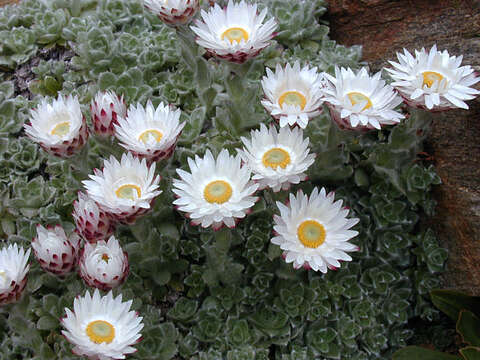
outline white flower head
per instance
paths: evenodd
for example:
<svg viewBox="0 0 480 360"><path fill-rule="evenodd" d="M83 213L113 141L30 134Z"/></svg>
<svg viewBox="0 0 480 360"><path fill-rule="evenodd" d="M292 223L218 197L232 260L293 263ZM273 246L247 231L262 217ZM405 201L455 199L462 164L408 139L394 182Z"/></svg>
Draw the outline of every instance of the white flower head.
<svg viewBox="0 0 480 360"><path fill-rule="evenodd" d="M149 210L155 197L159 195L162 191L158 190L159 186L160 176L155 174L155 163L148 166L145 159L141 160L135 157L131 153L123 154L120 162L112 156L108 160L104 160L104 167L102 171L95 169L93 175L89 175L91 180L84 180L83 183L87 191L89 197L95 201L101 209L117 220L126 223L133 223L137 216L144 214Z"/></svg>
<svg viewBox="0 0 480 360"><path fill-rule="evenodd" d="M259 183L259 189L263 189L268 187L272 188L275 192L281 189L286 190L292 184L297 184L307 178L305 171L314 163L315 155L309 152L309 139L303 139L303 131L298 128L291 129L288 127L281 128L278 132L272 125L269 129L262 123L259 130L251 130L251 139L241 138L245 148L239 151L242 158L251 168L254 175L252 179Z"/></svg>
<svg viewBox="0 0 480 360"><path fill-rule="evenodd" d="M292 67L289 63L284 69L280 64L276 65L275 73L268 68L266 70L267 74L261 81L265 97L262 103L266 109L275 118L280 120L280 127L297 125L304 129L307 125L310 119L320 114L323 101L323 95L321 91L323 85L321 74L317 73L317 67L311 68L308 66L300 67L300 63L297 60Z"/></svg>
<svg viewBox="0 0 480 360"><path fill-rule="evenodd" d="M62 333L68 341L74 345L73 352L77 355L99 360L118 359L125 359L126 355L134 353L136 350L133 346L141 340L141 331L143 327L142 318L135 311L131 311L132 300L123 303L121 294L114 298L111 290L107 295L102 297L96 288L92 297L87 290L85 297L76 297L74 301L74 312L65 307L66 315L62 320L62 324L65 329Z"/></svg>
<svg viewBox="0 0 480 360"><path fill-rule="evenodd" d="M98 92L92 101L90 106L93 125L94 125L94 131L101 136L107 136L114 135L115 130L113 125L117 123L119 117L125 117L127 110L123 95L120 97L112 91L107 91L105 92Z"/></svg>
<svg viewBox="0 0 480 360"><path fill-rule="evenodd" d="M480 91L470 87L480 81L480 77L475 76L474 69L469 66L460 66L464 56L450 56L446 50L439 52L434 44L428 53L423 47L420 51L415 50L415 58L405 48L403 54L397 52L398 63L389 60L394 69L386 69L394 80L392 84L400 93L409 105L430 110L439 111L455 108L469 109L465 101L473 99L478 95Z"/></svg>
<svg viewBox="0 0 480 360"><path fill-rule="evenodd" d="M215 56L232 62L241 63L252 57L256 56L259 52L270 44L270 40L275 36L274 32L277 26L275 19L270 19L263 24L267 14L267 8L258 13L256 4L250 4L244 1L236 2L229 0L227 7L223 10L217 3L207 12L201 9L201 14L203 21L196 21L196 26L190 26L197 36L197 43L204 48L210 53Z"/></svg>
<svg viewBox="0 0 480 360"><path fill-rule="evenodd" d="M393 109L401 103L402 99L391 86L386 84L381 78L381 71L370 77L365 67L355 73L349 68L341 68L335 67L335 77L325 73L326 85L324 89L324 100L327 104L330 110L333 120L337 122L341 128L357 130L380 129L382 125L390 125L398 123L405 116Z"/></svg>
<svg viewBox="0 0 480 360"><path fill-rule="evenodd" d="M118 118L118 125L115 125L115 130L116 136L124 148L140 158L145 158L150 162L170 157L173 152L178 139L185 124L179 122L181 109L173 110L168 106L161 103L156 109L149 100L145 108L139 104L130 106L127 118Z"/></svg>
<svg viewBox="0 0 480 360"><path fill-rule="evenodd" d="M181 179L174 179L172 191L179 197L172 203L178 206L179 210L188 213L194 225L200 224L204 228L211 226L216 230L224 224L228 227L234 227L237 219L243 218L259 198L252 196L259 186L250 181L251 171L248 166L242 166L240 156L230 156L227 150L223 148L216 160L208 149L203 158L195 155L195 159L188 158L190 173L180 169L176 170Z"/></svg>
<svg viewBox="0 0 480 360"><path fill-rule="evenodd" d="M78 234L74 232L68 238L63 228L59 224L54 227L49 226L46 228L39 224L36 229L37 231L37 236L33 239L31 244L35 256L43 269L57 275L63 275L71 271L74 266L75 266L80 246L80 238Z"/></svg>
<svg viewBox="0 0 480 360"><path fill-rule="evenodd" d="M170 25L182 25L190 22L193 17L199 9L199 0L144 0L144 6L158 16L161 20Z"/></svg>
<svg viewBox="0 0 480 360"><path fill-rule="evenodd" d="M86 240L90 242L94 242L108 238L113 233L115 226L114 221L108 217L107 213L101 210L96 203L96 202L91 199L83 192L79 192L77 201L76 199L73 204L74 208L72 215L76 224L76 228L80 235Z"/></svg>
<svg viewBox="0 0 480 360"><path fill-rule="evenodd" d="M47 99L42 99L40 103L36 109L31 110L31 115L30 122L24 125L25 131L28 137L39 144L46 151L54 155L62 157L68 157L72 155L84 145L88 137L88 131L85 119L82 114L78 98L70 95L65 98L60 94L57 99L53 99L52 103L48 103Z"/></svg>
<svg viewBox="0 0 480 360"><path fill-rule="evenodd" d="M296 195L290 194L288 207L277 201L281 216L274 215L274 229L277 235L271 239L272 243L280 246L284 253L286 263L293 263L294 268L298 269L303 266L326 274L328 268L333 269L340 267L340 261L351 261L352 259L346 252L358 251L358 247L347 241L358 235L358 231L348 230L353 226L358 223L359 219L345 217L349 214L349 209L342 209L342 200L334 201L334 193L326 194L324 187L320 191L315 187L310 196L305 195L302 191L298 191Z"/></svg>
<svg viewBox="0 0 480 360"><path fill-rule="evenodd" d="M26 251L21 247L17 246L17 244L11 244L0 249L0 305L8 304L18 301L27 283L27 275L29 268L28 260L30 255L30 248Z"/></svg>
<svg viewBox="0 0 480 360"><path fill-rule="evenodd" d="M102 290L109 290L123 283L129 272L129 266L127 253L123 251L117 239L112 235L108 241L100 240L94 244L86 243L79 261L79 271L80 275L89 286L98 288Z"/></svg>

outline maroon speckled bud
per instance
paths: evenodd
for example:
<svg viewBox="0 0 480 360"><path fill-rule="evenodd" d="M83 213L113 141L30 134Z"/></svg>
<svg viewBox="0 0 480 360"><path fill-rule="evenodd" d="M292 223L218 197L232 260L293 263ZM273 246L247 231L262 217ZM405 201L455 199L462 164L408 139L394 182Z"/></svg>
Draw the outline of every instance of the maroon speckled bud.
<svg viewBox="0 0 480 360"><path fill-rule="evenodd" d="M78 233L86 240L92 243L109 238L112 235L115 228L115 223L105 212L101 210L93 200L88 197L85 193L79 192L78 199L74 203L74 210L72 214L76 224Z"/></svg>
<svg viewBox="0 0 480 360"><path fill-rule="evenodd" d="M58 225L54 227L49 226L47 229L41 225L37 225L37 237L32 240L32 246L35 256L43 269L57 275L63 275L71 271L76 263L81 240L77 233L73 232L68 239L62 227Z"/></svg>
<svg viewBox="0 0 480 360"><path fill-rule="evenodd" d="M127 110L126 105L122 96L120 97L110 90L106 92L99 92L91 102L91 115L95 133L101 136L109 136L114 135L115 131L114 124L118 124L118 117L125 117Z"/></svg>

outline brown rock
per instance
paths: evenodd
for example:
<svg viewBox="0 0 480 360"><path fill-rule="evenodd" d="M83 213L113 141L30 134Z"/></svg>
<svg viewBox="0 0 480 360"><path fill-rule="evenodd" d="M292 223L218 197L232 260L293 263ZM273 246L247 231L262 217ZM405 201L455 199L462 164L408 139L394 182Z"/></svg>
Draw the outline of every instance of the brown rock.
<svg viewBox="0 0 480 360"><path fill-rule="evenodd" d="M343 45L363 44L364 59L369 62L373 68L380 68L386 60L395 58L395 52L405 47L411 50L415 48L429 47L435 43L442 49L446 48L453 53L464 54L465 62L471 64L477 61L480 48L480 1L474 0L330 0L329 13L331 24L331 36Z"/></svg>
<svg viewBox="0 0 480 360"><path fill-rule="evenodd" d="M21 0L0 0L0 6L2 6L13 3L17 3Z"/></svg>
<svg viewBox="0 0 480 360"><path fill-rule="evenodd" d="M435 189L434 196L438 202L437 213L431 222L444 246L449 249L449 257L447 271L444 276L446 286L460 289L476 295L480 295L480 169L479 165L480 151L480 101L477 100L470 102L470 111L454 110L436 117L433 124L431 133L428 139L428 145L435 158L435 165L438 173L444 183Z"/></svg>
<svg viewBox="0 0 480 360"><path fill-rule="evenodd" d="M423 47L428 48L436 43L439 50L447 49L451 55L464 55L463 64L471 65L480 71L480 0L331 0L329 10L332 38L345 45L363 44L363 59L368 61L373 71L377 71L388 64L387 60L396 60L395 53L405 47L410 51ZM427 150L434 156L436 169L443 182L434 192L435 197L438 202L437 215L432 219L431 223L443 245L450 250L444 286L464 290L470 293L480 295L480 112L480 100L469 101L470 111L456 110L434 115L432 130L427 143Z"/></svg>

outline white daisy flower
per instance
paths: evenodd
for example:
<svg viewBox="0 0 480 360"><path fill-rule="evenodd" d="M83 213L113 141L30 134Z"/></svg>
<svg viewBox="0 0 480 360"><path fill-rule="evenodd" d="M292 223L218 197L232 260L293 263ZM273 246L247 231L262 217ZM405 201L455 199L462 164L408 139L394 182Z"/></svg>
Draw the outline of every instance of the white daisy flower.
<svg viewBox="0 0 480 360"><path fill-rule="evenodd" d="M252 180L259 182L259 189L270 187L276 192L281 189L287 190L291 184L297 184L307 178L305 171L314 163L315 155L309 153L309 139L303 139L303 131L297 127L292 130L288 127L281 128L279 132L272 126L268 129L264 124L261 124L260 129L251 131L251 139L241 138L246 148L239 151L242 158L252 169L253 175Z"/></svg>
<svg viewBox="0 0 480 360"><path fill-rule="evenodd" d="M64 230L59 224L54 227L50 226L46 228L39 224L36 229L37 231L37 235L32 241L31 245L35 256L39 262L40 266L46 271L50 272L57 275L63 275L71 271L74 266L75 266L80 246L80 238L78 234L74 232L68 238Z"/></svg>
<svg viewBox="0 0 480 360"><path fill-rule="evenodd" d="M267 14L267 8L258 13L256 4L249 4L244 1L237 3L229 0L227 8L223 9L216 3L208 12L201 10L201 14L203 21L196 21L196 26L190 26L197 36L197 43L206 49L208 53L219 58L238 63L242 63L258 54L259 52L270 44L270 40L276 35L274 32L277 26L275 19L270 19L264 24L262 24Z"/></svg>
<svg viewBox="0 0 480 360"><path fill-rule="evenodd" d="M145 108L139 104L130 106L127 118L118 118L118 125L115 125L117 139L121 142L121 146L140 158L145 158L150 162L156 161L170 157L174 150L178 139L185 124L179 122L181 109L171 110L169 106L162 103L155 109L151 101L148 102Z"/></svg>
<svg viewBox="0 0 480 360"><path fill-rule="evenodd" d="M276 202L281 214L274 216L274 229L277 236L271 239L272 243L280 246L284 253L287 264L293 262L293 266L297 269L303 266L326 274L327 268L334 269L340 267L340 261L349 261L353 259L345 252L358 251L358 247L348 242L348 240L358 235L358 231L347 230L358 223L359 219L345 217L349 214L349 209L341 209L342 200L334 201L334 193L326 194L324 187L320 191L315 187L309 198L301 191L297 191L297 196L290 194L289 200L290 204L286 206L280 202Z"/></svg>
<svg viewBox="0 0 480 360"><path fill-rule="evenodd" d="M156 15L164 22L170 25L182 25L188 23L193 17L199 9L199 0L144 0L144 6Z"/></svg>
<svg viewBox="0 0 480 360"><path fill-rule="evenodd" d="M468 109L468 105L464 101L474 99L480 92L470 87L480 81L480 77L476 77L474 69L469 66L460 66L464 56L450 56L446 50L442 52L438 51L435 44L428 53L423 47L420 51L415 50L415 58L405 49L403 54L397 52L398 63L389 60L394 69L386 69L394 80L392 84L400 93L407 103L412 106L437 111L441 111L456 108Z"/></svg>
<svg viewBox="0 0 480 360"><path fill-rule="evenodd" d="M188 213L194 225L200 224L205 228L211 226L215 229L219 229L223 224L231 228L235 226L235 221L244 217L259 198L252 196L259 186L250 181L251 171L248 166L242 166L240 156L230 156L227 150L223 148L216 160L208 149L203 158L196 156L195 160L188 158L190 173L180 169L176 170L181 179L174 179L172 191L179 197L172 203L178 206L179 210Z"/></svg>
<svg viewBox="0 0 480 360"><path fill-rule="evenodd" d="M120 97L112 91L107 91L105 92L98 92L92 101L90 107L91 111L91 115L95 133L101 136L108 136L115 134L114 124L118 124L117 119L120 117L126 117L127 110L123 95Z"/></svg>
<svg viewBox="0 0 480 360"><path fill-rule="evenodd" d="M88 131L85 119L82 114L78 98L70 95L65 98L61 95L50 104L46 99L42 100L36 109L31 110L31 115L30 122L24 125L25 131L28 137L39 144L44 150L54 155L61 157L68 157L72 155L84 145L88 137Z"/></svg>
<svg viewBox="0 0 480 360"><path fill-rule="evenodd" d="M129 272L128 254L123 251L117 239L112 235L107 242L101 240L93 244L87 242L80 257L79 266L79 273L87 285L98 288L102 290L109 290L123 283Z"/></svg>
<svg viewBox="0 0 480 360"><path fill-rule="evenodd" d="M115 228L115 224L113 220L109 218L106 212L102 211L94 201L88 197L85 193L79 192L77 201L76 199L73 204L74 208L72 215L76 224L76 228L80 235L86 240L93 243L99 240L107 239L113 232Z"/></svg>
<svg viewBox="0 0 480 360"><path fill-rule="evenodd" d="M265 97L262 103L265 108L275 119L279 120L281 128L287 125L293 126L297 124L303 129L307 126L309 119L319 115L322 109L323 99L323 95L321 91L323 85L321 74L317 73L317 67L311 68L307 66L300 68L300 64L297 60L293 66L289 64L284 68L278 63L274 74L268 67L266 70L267 74L261 81Z"/></svg>
<svg viewBox="0 0 480 360"><path fill-rule="evenodd" d="M27 263L30 255L30 248L26 252L22 247L18 247L17 244L11 244L0 249L0 305L3 305L15 302L19 300L27 282L27 275L30 265Z"/></svg>
<svg viewBox="0 0 480 360"><path fill-rule="evenodd" d="M101 297L99 292L96 288L92 297L87 290L85 297L76 297L74 301L74 312L65 307L66 315L62 320L62 324L65 329L62 333L68 341L74 345L73 352L77 355L99 360L118 359L125 359L126 355L137 352L133 345L141 340L141 331L144 325L142 319L135 311L131 311L132 300L123 303L121 294L114 298L111 291L105 296Z"/></svg>
<svg viewBox="0 0 480 360"><path fill-rule="evenodd" d="M380 129L382 125L390 125L398 123L405 116L400 113L392 110L402 102L402 99L395 91L392 86L388 85L381 78L381 71L370 77L366 68L363 68L355 74L349 67L348 69L335 67L335 78L325 72L324 75L327 81L323 90L324 94L324 100L328 106L333 120L342 128L353 130L359 130Z"/></svg>
<svg viewBox="0 0 480 360"><path fill-rule="evenodd" d="M87 191L88 196L95 201L102 210L106 212L115 219L124 223L133 223L137 217L149 211L152 205L154 198L162 192L158 190L159 187L160 175L155 176L155 163L148 167L145 158L141 161L135 157L131 153L123 154L120 162L112 156L108 160L104 160L104 167L102 171L95 169L93 175L89 175L91 180L84 180L83 183Z"/></svg>

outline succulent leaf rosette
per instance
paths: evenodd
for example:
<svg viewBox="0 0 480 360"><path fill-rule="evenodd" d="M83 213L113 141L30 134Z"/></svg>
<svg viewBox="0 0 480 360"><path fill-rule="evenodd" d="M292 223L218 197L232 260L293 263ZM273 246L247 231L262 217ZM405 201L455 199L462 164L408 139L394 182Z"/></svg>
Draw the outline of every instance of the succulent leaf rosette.
<svg viewBox="0 0 480 360"><path fill-rule="evenodd" d="M88 290L84 296L75 298L72 310L65 308L66 315L62 320L62 325L66 329L61 332L69 342L74 345L72 352L79 356L85 356L91 359L107 360L112 359L125 359L126 355L137 352L133 346L141 340L141 331L143 327L143 318L130 309L132 305L132 300L123 303L121 294L114 298L111 290L106 296L102 296L96 288L92 296Z"/></svg>
<svg viewBox="0 0 480 360"><path fill-rule="evenodd" d="M323 89L324 95L324 100L329 108L332 119L343 129L356 130L364 130L379 129L385 125L392 125L400 122L405 116L393 109L402 103L402 99L391 86L386 84L381 78L381 71L372 76L369 75L366 68L363 68L356 73L351 68L341 68L335 67L335 77L325 73L326 85Z"/></svg>
<svg viewBox="0 0 480 360"><path fill-rule="evenodd" d="M275 31L277 24L274 19L270 19L263 23L267 15L267 9L263 9L259 14L257 11L257 5L248 3L244 1L236 2L229 0L227 7L223 9L217 4L210 8L208 12L201 10L201 16L204 21L196 21L195 26L191 26L192 31L197 35L197 43L206 49L211 55L236 63L243 63L247 60L258 55L261 51L270 44L270 40L275 36Z"/></svg>
<svg viewBox="0 0 480 360"><path fill-rule="evenodd" d="M267 75L263 77L261 82L265 96L261 103L265 108L273 117L279 121L281 127L298 125L305 130L309 120L319 115L322 109L323 100L322 87L323 87L322 78L316 67L311 68L308 66L300 67L300 63L297 60L292 67L289 63L284 68L278 63L274 73L268 68L266 69Z"/></svg>
<svg viewBox="0 0 480 360"><path fill-rule="evenodd" d="M46 99L42 99L36 109L31 110L31 115L30 122L24 125L25 131L28 137L39 144L44 150L56 156L63 157L69 157L83 147L87 140L88 136L88 128L84 117L81 111L80 104L77 97L70 95L66 97L59 95L57 99L53 99L51 103Z"/></svg>
<svg viewBox="0 0 480 360"><path fill-rule="evenodd" d="M129 270L129 266L127 253L123 251L117 239L113 235L107 241L103 240L98 241L94 244L86 243L79 260L79 273L87 285L98 288L102 290L109 290L123 283L128 275Z"/></svg>
<svg viewBox="0 0 480 360"><path fill-rule="evenodd" d="M126 223L134 223L137 217L143 215L151 209L153 201L162 191L158 190L159 187L160 175L155 175L155 163L149 166L145 159L139 160L130 153L123 154L120 162L112 156L108 160L104 160L104 167L102 171L95 169L93 175L89 175L91 180L84 180L83 183L87 191L88 196L96 202L100 208L115 220Z"/></svg>
<svg viewBox="0 0 480 360"><path fill-rule="evenodd" d="M199 0L144 0L144 6L160 18L164 23L175 26L189 23L195 15L199 8Z"/></svg>
<svg viewBox="0 0 480 360"><path fill-rule="evenodd" d="M272 125L269 129L263 123L258 130L252 130L250 139L243 137L241 139L244 144L244 149L239 151L242 158L251 168L253 173L252 179L259 183L259 189L271 188L275 192L282 190L287 190L291 184L298 184L307 178L305 171L314 163L315 155L309 152L309 139L304 139L302 130L298 128L291 129L288 127L281 128L278 132Z"/></svg>
<svg viewBox="0 0 480 360"><path fill-rule="evenodd" d="M181 212L186 212L194 225L200 225L205 228L212 226L215 230L225 225L231 228L235 226L238 220L245 217L258 198L253 195L259 186L250 181L251 171L249 167L241 164L241 156L232 157L225 148L220 153L216 159L208 149L202 159L198 155L194 159L188 158L190 173L181 169L176 169L180 179L173 179L173 191L178 198L173 203Z"/></svg>
<svg viewBox="0 0 480 360"><path fill-rule="evenodd" d="M346 218L350 210L342 208L342 200L334 201L334 192L327 194L325 189L314 188L309 197L300 190L296 195L290 193L288 206L278 201L277 204L281 214L274 216L274 229L277 235L271 239L272 244L279 245L284 252L285 261L292 264L297 269L303 266L324 273L329 269L336 269L341 266L340 261L352 261L351 256L346 252L359 251L358 246L347 242L359 233L349 229L359 222L359 218Z"/></svg>
<svg viewBox="0 0 480 360"><path fill-rule="evenodd" d="M60 225L44 227L40 223L37 227L37 235L32 241L31 245L35 256L44 270L57 275L64 275L72 270L77 261L80 245L80 238L78 234L73 232L68 238L64 230Z"/></svg>
<svg viewBox="0 0 480 360"><path fill-rule="evenodd" d="M439 52L434 44L429 52L423 48L419 51L415 49L415 57L405 49L403 53L397 53L398 62L389 61L394 69L386 69L394 80L392 84L399 92L408 105L432 111L441 111L456 108L469 109L465 101L474 99L480 92L470 86L480 81L480 77L476 76L472 67L468 65L460 66L464 56L450 56L447 50Z"/></svg>
<svg viewBox="0 0 480 360"><path fill-rule="evenodd" d="M19 300L27 282L27 276L30 266L28 262L30 254L30 248L26 251L21 247L16 244L11 244L7 246L3 246L0 250L0 305L3 305L15 302Z"/></svg>
<svg viewBox="0 0 480 360"><path fill-rule="evenodd" d="M181 114L180 109L174 110L167 105L160 103L156 109L150 100L145 108L140 104L130 106L127 118L119 118L118 123L115 127L116 136L120 142L121 146L139 158L145 158L149 163L170 157L174 150L178 139L185 124L178 122Z"/></svg>

